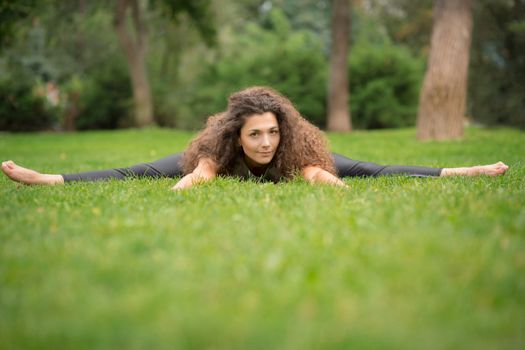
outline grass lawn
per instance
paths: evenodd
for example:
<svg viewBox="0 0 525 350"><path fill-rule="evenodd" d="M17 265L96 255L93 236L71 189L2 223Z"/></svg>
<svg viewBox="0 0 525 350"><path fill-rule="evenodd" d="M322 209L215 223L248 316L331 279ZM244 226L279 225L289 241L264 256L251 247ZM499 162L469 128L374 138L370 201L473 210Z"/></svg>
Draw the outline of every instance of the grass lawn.
<svg viewBox="0 0 525 350"><path fill-rule="evenodd" d="M0 182L0 348L5 349L349 349L525 349L525 133L508 129L469 129L463 141L418 143L413 129L330 135L333 150L351 157L381 163L451 167L505 161L511 168L505 176L496 178L422 178L396 177L345 179L350 189L308 185L302 181L273 185L224 179L179 193L168 191L175 181L138 179L92 183L77 183L54 187L19 186L2 176ZM74 134L0 134L0 157L48 173L72 172L124 166L151 160L182 150L192 134L161 129L93 132Z"/></svg>

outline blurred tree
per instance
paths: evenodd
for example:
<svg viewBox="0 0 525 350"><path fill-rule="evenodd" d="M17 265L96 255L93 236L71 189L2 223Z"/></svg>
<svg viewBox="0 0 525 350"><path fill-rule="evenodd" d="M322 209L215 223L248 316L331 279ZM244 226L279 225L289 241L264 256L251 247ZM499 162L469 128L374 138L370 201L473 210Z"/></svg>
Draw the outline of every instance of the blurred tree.
<svg viewBox="0 0 525 350"><path fill-rule="evenodd" d="M47 105L46 97L35 93L33 87L27 80L23 80L16 82L4 81L0 80L0 130L15 131L36 131L49 128L56 119L54 114Z"/></svg>
<svg viewBox="0 0 525 350"><path fill-rule="evenodd" d="M436 0L434 10L434 21L432 33L430 54L426 73L420 96L420 101L417 124L417 136L419 140L439 139L437 140L462 138L467 94L467 83L472 26L472 15L471 0Z"/></svg>
<svg viewBox="0 0 525 350"><path fill-rule="evenodd" d="M521 49L525 46L525 1L521 0L498 1L492 0L480 0L472 3L474 26L470 56L467 113L474 121L489 125L500 124L525 127L525 100L522 95L525 88L525 50ZM380 24L384 25L393 42L407 46L415 53L426 56L429 49L428 40L431 30L432 0L398 0L392 3L380 0L367 0L371 14L380 19Z"/></svg>
<svg viewBox="0 0 525 350"><path fill-rule="evenodd" d="M503 124L525 128L525 99L523 95L525 87L525 1L521 0L502 1L482 0L475 9L475 23L476 29L474 33L469 86L469 108L475 120L487 124Z"/></svg>
<svg viewBox="0 0 525 350"><path fill-rule="evenodd" d="M146 26L144 20L144 11L141 7L141 3L137 0L117 0L114 15L114 26L121 46L125 54L129 69L133 90L135 117L135 126L142 127L154 124L152 99L146 62L146 56L148 49L148 38ZM134 33L130 33L127 21L127 12L131 10L132 26Z"/></svg>
<svg viewBox="0 0 525 350"><path fill-rule="evenodd" d="M433 0L398 0L394 1L374 0L367 0L360 3L368 3L362 7L366 8L369 18L374 18L379 30L384 29L393 43L403 45L407 47L417 54L427 56L429 51L430 43L428 39L431 34L432 28L432 18Z"/></svg>
<svg viewBox="0 0 525 350"><path fill-rule="evenodd" d="M190 1L178 0L157 0L153 1L153 5L159 6L163 12L169 15L170 19L177 24L179 21L179 14L185 13L191 21L191 23L195 25L197 30L206 43L210 46L216 45L216 37L217 31L213 14L211 11L211 0L194 0Z"/></svg>
<svg viewBox="0 0 525 350"><path fill-rule="evenodd" d="M30 1L15 2L0 2L0 17L7 20L1 24L0 42L2 57L0 68L0 130L23 131L31 131L51 128L56 126L58 110L58 97L55 85L50 82L56 72L52 64L46 55L46 47L47 33L39 18L34 16L39 8L37 3ZM18 40L19 36L24 36L24 40Z"/></svg>
<svg viewBox="0 0 525 350"><path fill-rule="evenodd" d="M199 73L203 70L205 63L213 59L219 48L219 34L223 32L225 27L245 19L248 15L243 11L239 11L241 7L238 2L233 3L229 0L216 0L206 5L207 2L192 1L185 5L195 6L185 11L180 10L176 7L178 2L168 2L164 0L159 0L152 3L148 24L152 33L150 43L150 54L148 58L148 66L153 78L152 85L154 104L155 121L159 126L180 127L186 124L179 119L185 119L181 115L189 109L185 104ZM244 0L239 2L252 2L255 0ZM213 21L208 19L212 17Z"/></svg>
<svg viewBox="0 0 525 350"><path fill-rule="evenodd" d="M350 11L349 0L333 0L332 5L331 33L332 38L330 60L330 73L328 93L328 111L327 126L329 131L347 132L351 131L351 119L349 105L348 62L347 64L350 23Z"/></svg>
<svg viewBox="0 0 525 350"><path fill-rule="evenodd" d="M80 92L82 88L82 83L76 74L74 75L66 85L64 92L67 106L64 106L63 120L62 124L65 131L77 131L76 123L79 113ZM82 27L77 27L77 34L76 48L75 52L77 57L77 61L85 61L86 47L85 34ZM81 22L86 22L87 8L86 0L78 0L77 6L78 16Z"/></svg>
<svg viewBox="0 0 525 350"><path fill-rule="evenodd" d="M263 27L267 22L268 16L264 16L273 8L278 8L283 11L289 20L292 30L309 31L317 36L321 40L323 51L328 58L330 53L331 31L331 16L332 0L267 0L262 2L260 9Z"/></svg>
<svg viewBox="0 0 525 350"><path fill-rule="evenodd" d="M132 94L132 88L130 82L128 69L124 60L119 56L108 61L95 69L91 69L88 75L80 82L75 82L74 77L68 80L66 90L71 92L72 96L79 90L82 97L78 102L79 109L80 111L76 117L76 126L79 130L94 129L113 129L121 127L130 127L134 125L134 120L127 115L132 103L130 103L129 98ZM66 113L75 111L70 111L66 110Z"/></svg>
<svg viewBox="0 0 525 350"><path fill-rule="evenodd" d="M203 69L197 80L186 86L187 99L182 104L186 110L180 109L180 126L196 128L201 126L204 118L225 109L228 95L240 89L253 85L266 85L274 88L290 98L302 114L317 125L324 125L326 121L326 62L319 39L310 30L292 31L289 20L280 9L274 8L269 13L268 23L261 25L251 22L240 25L233 31L231 27L222 34L223 40L219 50L206 61L202 61Z"/></svg>
<svg viewBox="0 0 525 350"><path fill-rule="evenodd" d="M16 39L14 34L16 25L18 23L23 19L27 18L36 11L35 9L38 2L35 0L19 0L15 1L9 0L0 0L0 54L7 47L13 44Z"/></svg>
<svg viewBox="0 0 525 350"><path fill-rule="evenodd" d="M152 98L151 91L146 63L146 56L148 49L148 33L145 20L145 13L146 9L142 8L142 2L135 0L117 0L114 15L114 24L120 44L124 51L128 64L133 90L135 114L135 124L139 127L143 127L154 123ZM191 19L195 21L197 27L207 42L211 44L214 40L215 30L211 24L213 22L207 9L209 5L209 1L202 0L198 1L164 0L155 3L165 7L174 18L181 12L187 12ZM127 23L127 15L130 10L132 26L134 32L132 33Z"/></svg>

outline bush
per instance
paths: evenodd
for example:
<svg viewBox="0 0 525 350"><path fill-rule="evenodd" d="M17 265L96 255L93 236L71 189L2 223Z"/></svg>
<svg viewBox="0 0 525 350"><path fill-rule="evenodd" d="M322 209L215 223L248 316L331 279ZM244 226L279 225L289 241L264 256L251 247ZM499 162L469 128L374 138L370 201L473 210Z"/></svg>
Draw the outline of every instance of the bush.
<svg viewBox="0 0 525 350"><path fill-rule="evenodd" d="M47 105L44 97L36 95L33 87L27 80L15 81L9 80L5 80L0 83L0 130L11 131L33 131L51 128L55 124L57 120L55 111Z"/></svg>
<svg viewBox="0 0 525 350"><path fill-rule="evenodd" d="M120 127L130 126L132 123L129 116L129 110L132 103L132 92L129 77L125 64L117 61L98 66L96 70L89 72L89 76L82 84L82 90L80 93L80 109L79 114L76 120L76 126L78 130L94 129L114 129Z"/></svg>
<svg viewBox="0 0 525 350"><path fill-rule="evenodd" d="M383 44L379 46L372 46L365 44L357 44L352 50L349 58L350 102L353 125L357 128L371 129L376 128L392 128L413 125L416 119L419 89L424 71L422 62L411 55L409 51L401 47L388 44Z"/></svg>
<svg viewBox="0 0 525 350"><path fill-rule="evenodd" d="M173 83L167 80L159 79L153 79L150 81L151 85L153 102L154 118L156 124L161 127L168 127L173 128L178 127L177 120L177 112L179 101L174 95L173 90Z"/></svg>
<svg viewBox="0 0 525 350"><path fill-rule="evenodd" d="M245 26L243 33L235 36L233 43L226 47L216 60L207 64L194 88L188 108L192 113L182 117L179 125L183 127L200 127L204 118L225 109L228 95L243 88L255 85L264 85L272 87L291 99L302 114L315 124L325 125L326 73L326 65L319 39L310 33L303 31L291 31L287 20L280 11L274 11L271 16L269 30L253 23Z"/></svg>

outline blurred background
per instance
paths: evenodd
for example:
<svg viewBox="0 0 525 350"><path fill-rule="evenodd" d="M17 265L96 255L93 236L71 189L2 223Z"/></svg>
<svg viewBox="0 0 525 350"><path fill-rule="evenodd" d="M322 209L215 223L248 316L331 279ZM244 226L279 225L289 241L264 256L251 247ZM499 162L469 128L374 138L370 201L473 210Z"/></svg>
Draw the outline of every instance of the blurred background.
<svg viewBox="0 0 525 350"><path fill-rule="evenodd" d="M202 0L186 1L164 0L122 0L106 1L88 0L53 1L22 0L12 1L0 0L0 130L12 131L113 129L154 125L192 130L200 128L207 116L225 110L229 93L251 85L271 86L289 97L305 117L323 129L329 124L330 76L344 77L348 90L338 89L348 96L350 125L355 129L393 128L416 125L420 91L422 87L429 55L436 0L347 0L342 8L331 0ZM468 60L468 84L464 122L490 125L525 126L525 0L480 0L472 2L468 12L473 21ZM344 61L345 69L330 64L335 40L343 40L347 46ZM335 36L337 15L346 12L347 36Z"/></svg>

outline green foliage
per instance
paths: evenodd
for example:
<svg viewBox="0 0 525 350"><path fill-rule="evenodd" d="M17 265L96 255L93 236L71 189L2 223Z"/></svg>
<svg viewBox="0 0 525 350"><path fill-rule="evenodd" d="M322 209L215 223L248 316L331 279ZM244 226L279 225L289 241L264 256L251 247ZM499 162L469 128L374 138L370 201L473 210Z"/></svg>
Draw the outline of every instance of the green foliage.
<svg viewBox="0 0 525 350"><path fill-rule="evenodd" d="M74 183L63 186L17 186L0 173L0 331L3 348L10 349L397 349L522 349L525 324L525 181L525 134L515 130L468 129L463 141L418 143L413 129L356 132L351 136L329 135L335 150L363 160L436 166L479 164L494 160L495 154L512 167L504 177L418 179L405 177L346 179L349 189L309 185L300 181L275 185L224 179L177 194L169 190L175 179L139 179L93 183ZM159 158L184 147L191 134L156 129L73 134L1 135L0 157L49 173L59 173L118 167Z"/></svg>
<svg viewBox="0 0 525 350"><path fill-rule="evenodd" d="M469 78L469 109L474 119L486 124L500 124L509 125L525 128L525 99L523 93L525 89L525 37L525 7L523 1L505 1L499 2L484 0L475 9L475 20L473 36L473 45Z"/></svg>
<svg viewBox="0 0 525 350"><path fill-rule="evenodd" d="M0 52L4 51L6 47L12 45L16 40L15 38L16 26L18 22L30 16L31 14L36 12L37 2L36 0L19 0L15 1L9 0L0 0Z"/></svg>
<svg viewBox="0 0 525 350"><path fill-rule="evenodd" d="M94 129L113 129L128 126L132 124L129 114L132 94L128 72L125 63L119 60L112 62L107 62L96 69L92 69L89 76L84 81L80 90L80 112L76 121L76 125L79 130Z"/></svg>
<svg viewBox="0 0 525 350"><path fill-rule="evenodd" d="M525 7L523 1L505 1L481 0L472 2L474 20L470 58L468 96L468 113L473 120L490 125L509 125L525 128L525 100L522 95L525 88L525 37ZM377 17L384 26L393 42L408 46L413 51L424 57L428 54L432 25L432 16L433 0L397 0L394 5L392 2L376 3L375 10Z"/></svg>
<svg viewBox="0 0 525 350"><path fill-rule="evenodd" d="M271 25L267 30L254 23L247 24L233 37L231 45L223 47L218 57L207 64L198 82L192 89L194 96L189 104L192 114L184 117L183 126L200 126L204 117L225 109L227 97L230 93L252 85L265 85L273 87L291 99L302 114L316 124L323 125L325 121L326 73L325 59L322 54L318 38L306 31L291 31L287 18L278 10L271 13ZM202 118L195 120L195 115Z"/></svg>
<svg viewBox="0 0 525 350"><path fill-rule="evenodd" d="M186 13L192 21L195 26L198 30L202 37L208 45L213 45L216 43L217 35L217 30L214 24L214 18L211 9L211 0L195 0L191 1L177 0L156 0L152 3L168 13L173 20L177 21L177 16L182 13Z"/></svg>
<svg viewBox="0 0 525 350"><path fill-rule="evenodd" d="M388 44L371 46L363 42L353 47L349 60L350 104L353 124L358 128L387 128L407 126L414 124L417 112L418 96L420 84L423 73L422 61L416 58L407 50L401 47Z"/></svg>
<svg viewBox="0 0 525 350"><path fill-rule="evenodd" d="M270 85L290 97L304 115L319 126L324 126L326 114L326 76L330 26L330 0L272 1L244 0L234 2L225 0L207 1L151 0L144 15L150 35L148 61L156 121L159 125L198 129L208 115L225 109L227 95L250 85ZM26 129L29 124L46 128L57 118L45 119L30 93L38 80L54 81L62 91L69 91L72 80L78 80L80 116L78 120L80 128L112 128L129 125L131 98L121 51L112 28L114 4L102 1L0 0L0 75L4 96L24 95L28 98L17 98L18 103L36 106L35 115L42 123L25 123L25 117L10 117L9 128L16 130ZM369 3L355 2L352 12L352 44L349 63L351 91L350 101L354 126L361 128L380 128L410 125L414 122L419 84L423 73L422 63L397 46L405 46L424 61L428 52L432 22L432 0L400 0L395 2L374 1ZM525 78L524 39L523 2L482 0L474 5L475 20L471 56L468 109L473 119L488 124L525 125L525 108L523 94ZM9 91L14 81L20 81L20 89ZM16 119L25 125L16 126ZM114 82L109 75L116 73Z"/></svg>
<svg viewBox="0 0 525 350"><path fill-rule="evenodd" d="M25 32L17 33L22 40L7 43L9 49L2 52L3 63L0 67L0 130L21 131L32 131L55 128L58 121L59 110L47 102L46 97L47 93L45 85L53 74L53 66L45 54L45 41L46 35L45 30L36 20ZM34 8L32 2L21 2L15 6L0 4L5 12L13 14L13 21L18 21L30 15Z"/></svg>
<svg viewBox="0 0 525 350"><path fill-rule="evenodd" d="M40 96L35 93L35 88L24 80L19 81L9 80L4 80L0 82L0 130L19 131L33 131L51 128L57 120L57 111L47 105L44 96Z"/></svg>
<svg viewBox="0 0 525 350"><path fill-rule="evenodd" d="M62 110L54 110L54 122L63 120L63 113L72 108L72 103L76 103L77 114L75 119L77 130L94 129L110 129L130 125L129 113L131 96L131 91L127 66L118 47L111 23L112 19L111 8L90 2L83 3L86 7L79 11L79 4L70 2L60 2L52 9L43 5L38 18L25 32L19 33L20 40L6 52L5 69L0 73L10 81L9 85L3 85L7 89L14 88L13 82L18 81L27 93L36 89L36 82L40 80L51 81L60 89ZM10 130L28 129L24 117L15 113L10 117L12 121L8 125ZM49 128L49 125L35 122L31 124L31 129ZM37 103L29 97L23 100L18 99L18 109L21 103ZM34 118L40 118L41 111L35 106ZM74 31L78 35L70 35ZM26 106L27 111L32 107ZM11 94L18 93L12 90Z"/></svg>
<svg viewBox="0 0 525 350"><path fill-rule="evenodd" d="M160 80L155 82L152 86L152 91L154 108L154 112L155 122L158 126L163 127L178 127L177 122L176 113L178 105L177 101L172 98L173 96L172 92L173 90L168 82Z"/></svg>
<svg viewBox="0 0 525 350"><path fill-rule="evenodd" d="M433 22L433 18L432 14L435 0L396 0L395 4L391 2L376 2L371 11L365 17L372 19L376 22L377 28L385 32L391 41L396 44L402 44L409 48L412 52L423 56L427 55L430 45L430 40Z"/></svg>

